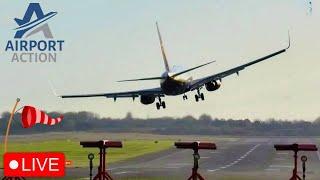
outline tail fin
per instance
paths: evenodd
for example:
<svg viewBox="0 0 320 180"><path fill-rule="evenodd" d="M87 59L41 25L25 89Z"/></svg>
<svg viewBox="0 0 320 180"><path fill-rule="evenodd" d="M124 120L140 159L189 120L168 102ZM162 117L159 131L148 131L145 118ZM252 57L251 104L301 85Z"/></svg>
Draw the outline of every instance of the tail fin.
<svg viewBox="0 0 320 180"><path fill-rule="evenodd" d="M159 28L158 23L157 21L156 24L156 25L159 39L160 43L161 50L164 62L165 67L167 72L171 71L170 70L166 55L164 49L162 39Z"/></svg>

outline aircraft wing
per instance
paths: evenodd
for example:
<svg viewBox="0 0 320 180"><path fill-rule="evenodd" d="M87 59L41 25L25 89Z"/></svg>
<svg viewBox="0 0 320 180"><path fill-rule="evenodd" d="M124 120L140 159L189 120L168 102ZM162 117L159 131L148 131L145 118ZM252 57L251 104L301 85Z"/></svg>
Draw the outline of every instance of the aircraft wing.
<svg viewBox="0 0 320 180"><path fill-rule="evenodd" d="M150 95L163 97L164 95L164 94L161 89L162 88L150 88L152 89L147 89L132 91L123 92L109 93L88 94L72 95L62 95L58 97L65 98L76 98L93 97L103 97L116 99L119 98L133 98L138 97L144 95Z"/></svg>
<svg viewBox="0 0 320 180"><path fill-rule="evenodd" d="M277 55L284 53L290 47L290 43L289 42L289 46L286 48L273 53L258 59L245 64L239 66L228 70L220 73L205 77L200 79L194 80L191 84L190 89L191 91L201 87L205 84L212 81L219 80L220 80L228 76L237 73L235 74L239 74L239 71L243 70L247 67L255 64L268 59Z"/></svg>

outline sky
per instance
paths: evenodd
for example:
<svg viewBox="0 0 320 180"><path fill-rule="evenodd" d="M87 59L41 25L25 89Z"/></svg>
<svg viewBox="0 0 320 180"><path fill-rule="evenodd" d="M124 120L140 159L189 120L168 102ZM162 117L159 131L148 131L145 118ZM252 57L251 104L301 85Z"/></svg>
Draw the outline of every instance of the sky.
<svg viewBox="0 0 320 180"><path fill-rule="evenodd" d="M302 119L312 121L320 116L320 83L319 78L320 50L319 34L320 30L319 1L313 0L313 13L309 12L308 0L203 0L199 1L185 0L172 0L152 1L148 0L124 1L111 0L77 1L52 0L35 1L1 0L0 5L0 80L1 84L0 95L0 112L10 111L17 97L22 98L19 106L32 105L46 111L91 111L103 117L124 117L127 112L132 112L133 116L142 118L168 116L179 117L190 115L197 117L205 113L217 118L254 119L266 120L270 118L296 120ZM288 43L287 32L290 31L292 46L287 52L271 59L250 67L240 72L239 78L235 75L223 79L222 86L219 90L212 92L204 91L206 100L198 103L194 100L195 91L188 93L189 101L183 101L182 96L164 98L168 109L157 111L154 104L148 106L140 104L139 100L119 99L115 104L112 99L101 98L61 99L55 96L49 86L51 81L57 94L80 94L124 91L158 87L159 81L117 83L116 80L158 76L164 71L164 67L155 26L158 20L170 66L179 65L185 68L192 67L216 59L215 63L190 73L194 79L214 74L285 48ZM30 2L39 2L45 13L56 11L57 15L49 20L48 24L55 39L64 39L65 43L63 51L59 52L56 63L23 63L11 62L12 52L4 52L7 41L14 39L16 24L13 18L22 18Z"/></svg>

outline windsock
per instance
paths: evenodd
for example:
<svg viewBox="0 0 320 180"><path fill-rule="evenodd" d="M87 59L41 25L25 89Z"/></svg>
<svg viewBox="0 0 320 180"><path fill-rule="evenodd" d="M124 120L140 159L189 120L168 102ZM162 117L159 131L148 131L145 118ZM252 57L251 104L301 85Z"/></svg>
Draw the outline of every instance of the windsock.
<svg viewBox="0 0 320 180"><path fill-rule="evenodd" d="M36 124L40 123L42 124L51 125L49 126L55 125L61 122L63 118L62 114L60 117L56 118L52 118L42 111L39 110L31 106L24 106L22 113L21 119L23 128L29 128Z"/></svg>

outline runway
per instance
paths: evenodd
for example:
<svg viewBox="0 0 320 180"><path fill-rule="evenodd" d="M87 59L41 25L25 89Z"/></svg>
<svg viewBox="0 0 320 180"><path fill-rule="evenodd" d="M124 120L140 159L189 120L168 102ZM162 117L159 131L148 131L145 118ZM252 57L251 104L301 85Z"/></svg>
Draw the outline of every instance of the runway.
<svg viewBox="0 0 320 180"><path fill-rule="evenodd" d="M253 179L289 179L292 172L293 164L293 152L277 152L273 147L274 144L285 143L315 143L319 147L319 139L309 138L273 137L275 138L242 138L236 141L221 142L217 143L218 150L200 150L201 157L199 166L201 174L208 179L222 179L227 177L231 179L244 179L248 180ZM124 179L130 177L159 178L162 179L186 179L190 175L193 164L192 150L184 150L172 148L168 150L157 153L144 156L124 162L114 164L110 164L108 169L116 179ZM318 180L320 176L320 152L303 152L298 155L307 155L308 159L307 164L307 180L311 179ZM84 179L88 177L89 172L87 168L71 168L67 170L67 177ZM299 170L301 170L301 163L299 160Z"/></svg>

